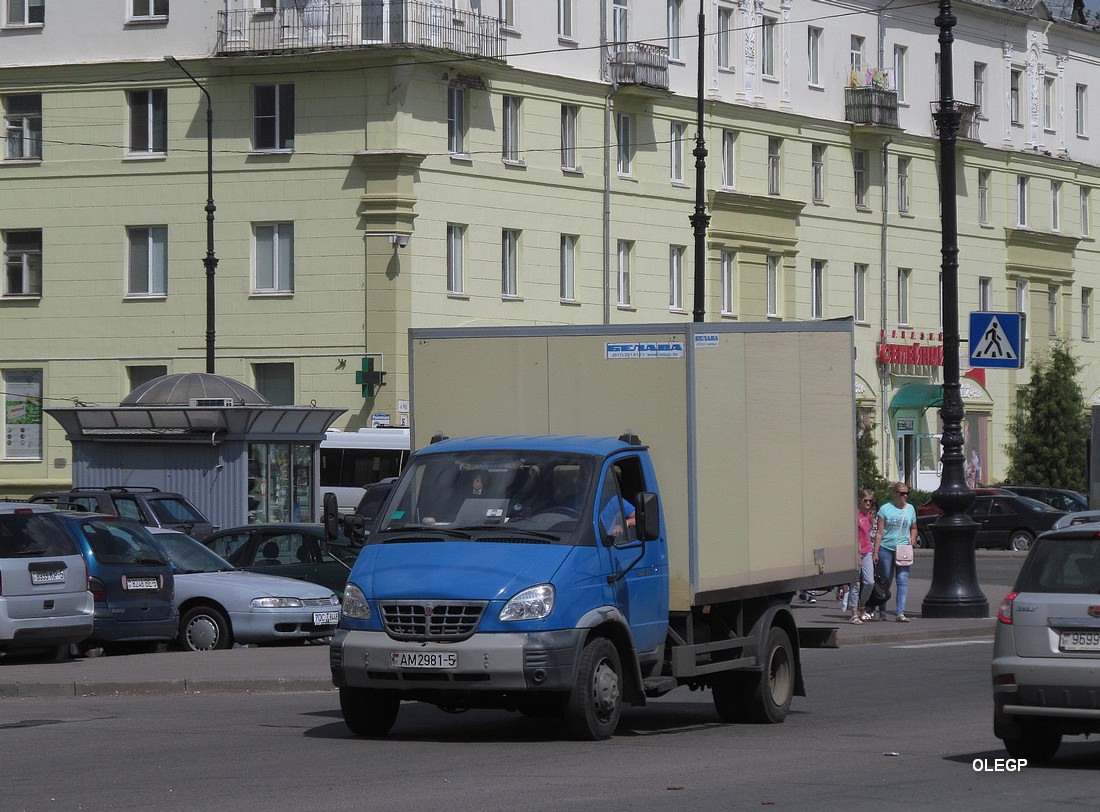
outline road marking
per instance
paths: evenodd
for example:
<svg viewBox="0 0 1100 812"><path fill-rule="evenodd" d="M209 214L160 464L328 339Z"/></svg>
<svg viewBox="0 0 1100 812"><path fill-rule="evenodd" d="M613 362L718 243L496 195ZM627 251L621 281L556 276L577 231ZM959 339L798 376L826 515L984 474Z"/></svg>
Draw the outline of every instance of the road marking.
<svg viewBox="0 0 1100 812"><path fill-rule="evenodd" d="M918 644L899 645L893 646L893 648L904 649L919 649L954 646L981 645L992 645L992 639L974 639L972 640L950 641L943 641Z"/></svg>

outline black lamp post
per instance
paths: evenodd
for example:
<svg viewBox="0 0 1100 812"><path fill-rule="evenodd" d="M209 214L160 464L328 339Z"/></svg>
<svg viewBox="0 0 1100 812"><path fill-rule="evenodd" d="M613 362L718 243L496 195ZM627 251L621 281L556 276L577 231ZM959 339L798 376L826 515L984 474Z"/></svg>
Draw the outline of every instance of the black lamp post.
<svg viewBox="0 0 1100 812"><path fill-rule="evenodd" d="M215 275L218 261L215 255L214 236L215 206L213 196L213 174L212 105L209 93L184 66L174 56L166 55L163 59L180 70L199 88L206 100L207 150L207 180L206 225L207 249L203 262L206 275L206 372L213 374L215 370Z"/></svg>
<svg viewBox="0 0 1100 812"><path fill-rule="evenodd" d="M705 29L704 0L700 0L700 8L698 18L697 124L696 146L692 153L696 159L696 200L693 214L689 217L694 233L694 251L695 261L693 322L703 322L705 317L706 232L710 219L706 212L705 201L705 160L708 153L706 148L703 129L704 125L704 51Z"/></svg>
<svg viewBox="0 0 1100 812"><path fill-rule="evenodd" d="M965 511L974 502L974 495L965 480L962 427L964 412L960 387L959 355L957 202L955 146L961 117L953 98L952 65L952 29L957 21L952 13L950 0L940 0L936 23L940 30L940 103L934 117L937 124L940 144L940 186L944 339L944 372L942 417L943 425L940 486L933 496L934 503L944 511L932 527L935 543L932 583L922 605L923 617L956 618L984 617L989 614L989 605L977 582L974 546L977 526Z"/></svg>

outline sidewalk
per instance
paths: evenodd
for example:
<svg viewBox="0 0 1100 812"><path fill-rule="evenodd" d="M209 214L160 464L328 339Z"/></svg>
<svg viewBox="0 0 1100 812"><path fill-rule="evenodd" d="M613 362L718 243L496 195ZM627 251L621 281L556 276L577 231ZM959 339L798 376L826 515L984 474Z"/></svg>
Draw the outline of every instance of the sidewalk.
<svg viewBox="0 0 1100 812"><path fill-rule="evenodd" d="M34 663L10 662L0 657L0 699L192 693L332 691L327 645L315 644L306 646L243 648L212 652L164 652L153 654L81 658L59 663ZM851 625L832 594L819 597L813 606L795 601L793 608L798 626L826 630L835 629L839 646L864 644L989 636L993 633L997 608L1011 586L980 584L989 602L990 617L978 619L922 619L919 611L930 584L930 557L927 566L918 566L910 582L908 605L912 623L904 624L894 622L892 597L887 622L870 621L862 625Z"/></svg>

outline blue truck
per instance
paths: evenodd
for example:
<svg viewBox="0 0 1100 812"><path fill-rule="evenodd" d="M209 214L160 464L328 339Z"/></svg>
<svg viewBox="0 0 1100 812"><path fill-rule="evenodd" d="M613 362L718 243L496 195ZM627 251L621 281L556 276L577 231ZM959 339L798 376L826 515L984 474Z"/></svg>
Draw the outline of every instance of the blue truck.
<svg viewBox="0 0 1100 812"><path fill-rule="evenodd" d="M821 323L426 329L409 331L414 453L380 511L350 575L329 659L345 722L356 735L377 736L391 732L403 701L427 702L447 710L497 708L563 722L572 738L602 740L614 734L624 704L638 705L682 686L711 690L717 716L724 721L781 722L804 687L798 630L790 600L799 590L849 582L855 567L855 428L851 324Z"/></svg>

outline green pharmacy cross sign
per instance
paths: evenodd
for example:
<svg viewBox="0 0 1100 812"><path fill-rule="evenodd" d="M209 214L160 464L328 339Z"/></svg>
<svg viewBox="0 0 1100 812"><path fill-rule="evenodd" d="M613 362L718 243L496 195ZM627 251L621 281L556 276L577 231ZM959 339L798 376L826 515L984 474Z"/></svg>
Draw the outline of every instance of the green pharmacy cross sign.
<svg viewBox="0 0 1100 812"><path fill-rule="evenodd" d="M385 385L385 371L375 371L375 359L371 357L362 357L361 370L356 372L356 383L362 387L362 397L367 398L374 397L379 387Z"/></svg>

